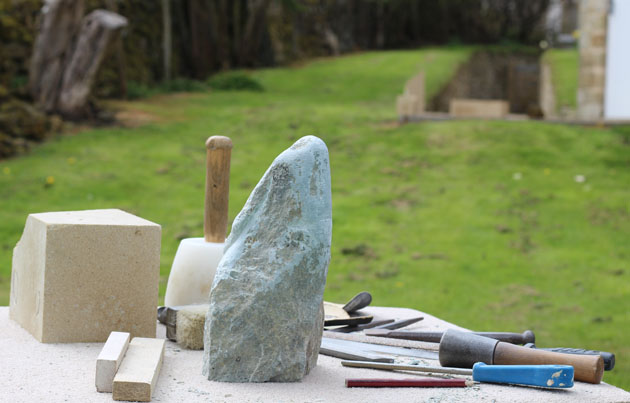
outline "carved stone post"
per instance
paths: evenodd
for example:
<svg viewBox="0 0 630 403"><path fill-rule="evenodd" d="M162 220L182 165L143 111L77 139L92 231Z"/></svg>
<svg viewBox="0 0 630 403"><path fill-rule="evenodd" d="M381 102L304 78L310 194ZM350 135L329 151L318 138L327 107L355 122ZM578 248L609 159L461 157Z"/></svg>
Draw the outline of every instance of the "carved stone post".
<svg viewBox="0 0 630 403"><path fill-rule="evenodd" d="M87 101L99 67L105 55L108 45L127 23L127 19L115 13L103 10L96 10L84 17L84 0L47 0L42 10L43 17L34 47L29 74L29 87L34 101L40 108L49 113L59 113L70 118L78 118L84 115Z"/></svg>
<svg viewBox="0 0 630 403"><path fill-rule="evenodd" d="M104 10L95 10L84 18L73 54L64 72L58 104L58 109L63 115L71 117L78 117L82 115L99 67L105 55L108 45L115 37L123 27L127 25L127 19L115 13Z"/></svg>
<svg viewBox="0 0 630 403"><path fill-rule="evenodd" d="M35 103L47 112L52 112L56 109L56 105L59 94L59 88L65 67L71 55L73 42L81 23L84 12L84 0L52 0L47 2L41 11L43 15L40 29L35 42L29 73L29 88Z"/></svg>

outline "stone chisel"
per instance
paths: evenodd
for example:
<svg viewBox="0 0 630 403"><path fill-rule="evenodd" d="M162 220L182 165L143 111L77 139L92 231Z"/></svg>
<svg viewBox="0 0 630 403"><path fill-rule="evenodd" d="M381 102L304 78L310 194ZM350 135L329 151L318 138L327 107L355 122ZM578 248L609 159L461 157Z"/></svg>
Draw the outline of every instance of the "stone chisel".
<svg viewBox="0 0 630 403"><path fill-rule="evenodd" d="M330 348L322 346L320 349L319 354L321 354L337 358L361 362L393 363L394 359L390 357L387 357L365 353L360 354L342 350L335 348Z"/></svg>
<svg viewBox="0 0 630 403"><path fill-rule="evenodd" d="M323 322L325 327L345 325L352 326L367 324L371 322L374 316L369 315L367 316L358 316L346 318L337 318L327 319Z"/></svg>
<svg viewBox="0 0 630 403"><path fill-rule="evenodd" d="M423 317L416 318L394 321L396 320L391 319L375 321L365 324L360 325L358 324L354 325L350 325L343 328L333 329L327 329L327 330L346 333L350 333L368 329L396 329L408 326L424 319ZM357 318L361 318L359 317L352 317L352 319ZM328 326L328 322L325 322L326 326Z"/></svg>
<svg viewBox="0 0 630 403"><path fill-rule="evenodd" d="M528 343L523 346L529 348L535 348L541 350L563 353L569 354L586 355L600 355L604 361L604 370L609 371L613 369L615 364L615 356L613 353L600 351L590 350L571 348L560 347L550 348L540 348L536 347L534 343Z"/></svg>
<svg viewBox="0 0 630 403"><path fill-rule="evenodd" d="M408 331L392 331L381 328L366 330L364 334L368 336L383 337L429 342L439 343L443 335L443 332ZM527 330L522 333L523 334L506 332L474 332L474 334L491 338L501 341L513 344L520 344L535 343L535 335L531 330Z"/></svg>
<svg viewBox="0 0 630 403"><path fill-rule="evenodd" d="M395 321L394 319L386 319L384 320L373 321L367 324L352 326L347 326L339 328L335 328L330 330L328 330L333 332L348 333L358 332L363 330L370 329L383 325L389 324Z"/></svg>
<svg viewBox="0 0 630 403"><path fill-rule="evenodd" d="M470 376L473 374L472 369L468 369L449 367L441 367L421 365L412 365L393 363L363 361L347 360L341 362L342 366L349 367L379 369L388 370L409 371L430 373L443 374L450 374Z"/></svg>
<svg viewBox="0 0 630 403"><path fill-rule="evenodd" d="M394 357L401 356L435 360L439 359L436 351L375 344L347 340L322 337L320 352L322 354L344 359L348 359L364 361L369 361L392 362ZM358 358L362 356L369 356L369 360L363 360ZM348 357L353 354L356 358Z"/></svg>
<svg viewBox="0 0 630 403"><path fill-rule="evenodd" d="M576 380L596 384L600 383L603 375L603 359L599 356L566 354L534 349L503 342L494 339L452 329L445 331L439 346L439 360L441 365L450 367L471 368L476 362L482 362L491 365L540 365L544 364L563 365L570 365L574 367Z"/></svg>
<svg viewBox="0 0 630 403"><path fill-rule="evenodd" d="M424 317L417 317L415 318L405 319L401 320L397 320L391 323L386 324L378 326L374 329L382 329L393 330L405 327L417 322L418 322L424 319Z"/></svg>

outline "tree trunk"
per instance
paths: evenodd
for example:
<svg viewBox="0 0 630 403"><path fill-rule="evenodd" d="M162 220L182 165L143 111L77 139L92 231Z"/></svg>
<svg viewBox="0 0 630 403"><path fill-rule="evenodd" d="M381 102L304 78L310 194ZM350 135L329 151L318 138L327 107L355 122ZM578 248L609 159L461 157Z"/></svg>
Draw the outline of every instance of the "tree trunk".
<svg viewBox="0 0 630 403"><path fill-rule="evenodd" d="M231 65L231 49L229 29L229 21L231 20L234 27L234 37L238 36L237 20L233 19L235 15L230 15L226 0L220 0L217 7L214 15L215 17L214 23L217 29L216 41L219 58L222 70L228 70ZM232 8L238 9L238 4L232 4Z"/></svg>
<svg viewBox="0 0 630 403"><path fill-rule="evenodd" d="M170 0L162 0L162 8L163 30L163 58L164 80L167 81L172 78L171 64L172 56L172 24L170 6Z"/></svg>
<svg viewBox="0 0 630 403"><path fill-rule="evenodd" d="M211 21L211 13L210 2L205 0L188 0L188 10L190 31L191 61L194 77L198 79L202 79L206 78L212 69L214 62L211 51L213 49L211 29L214 27Z"/></svg>
<svg viewBox="0 0 630 403"><path fill-rule="evenodd" d="M248 6L249 0L234 0L233 11L233 32L231 48L232 61L237 64L240 56L240 48L243 38L244 33L243 32L248 14Z"/></svg>
<svg viewBox="0 0 630 403"><path fill-rule="evenodd" d="M42 9L43 15L39 32L35 43L30 65L29 78L29 89L35 103L47 112L55 111L65 68L71 56L73 41L79 29L84 11L84 0L49 0Z"/></svg>
<svg viewBox="0 0 630 403"><path fill-rule="evenodd" d="M376 7L376 23L377 27L376 34L376 47L379 49L383 49L385 45L385 37L386 33L385 28L385 5L383 0L377 2Z"/></svg>
<svg viewBox="0 0 630 403"><path fill-rule="evenodd" d="M258 50L263 32L265 27L265 19L267 10L270 4L271 0L252 0L251 6L249 9L249 14L242 37L239 56L239 64L242 66L252 65L255 60L255 52Z"/></svg>
<svg viewBox="0 0 630 403"><path fill-rule="evenodd" d="M324 30L324 39L327 44L331 50L331 54L335 56L339 56L340 52L339 40L337 36L327 24Z"/></svg>
<svg viewBox="0 0 630 403"><path fill-rule="evenodd" d="M120 35L116 40L115 44L115 48L117 65L117 69L119 81L120 88L119 89L121 98L127 98L127 90L126 67L126 62L123 41ZM118 13L118 8L116 4L115 0L106 0L107 6L110 12Z"/></svg>
<svg viewBox="0 0 630 403"><path fill-rule="evenodd" d="M90 91L100 65L105 55L109 43L127 23L127 19L117 14L103 10L95 10L84 18L76 45L70 61L64 72L58 104L58 109L63 115L73 118L81 117L84 113Z"/></svg>

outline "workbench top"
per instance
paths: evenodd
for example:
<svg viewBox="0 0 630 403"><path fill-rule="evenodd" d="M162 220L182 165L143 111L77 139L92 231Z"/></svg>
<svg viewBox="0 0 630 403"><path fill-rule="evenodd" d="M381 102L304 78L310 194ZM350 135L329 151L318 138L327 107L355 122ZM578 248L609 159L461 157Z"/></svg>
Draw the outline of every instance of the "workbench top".
<svg viewBox="0 0 630 403"><path fill-rule="evenodd" d="M571 389L555 390L488 384L478 384L465 388L346 388L343 381L347 378L409 378L427 376L411 374L342 367L339 359L320 355L315 369L299 383L286 383L242 384L211 382L202 376L202 351L183 350L175 343L167 341L163 365L153 397L153 402L385 402L465 401L530 402L630 402L630 393L605 383L595 385L579 382ZM9 307L0 307L0 402L111 402L112 394L98 393L95 387L95 373L96 359L104 343L48 344L39 343L16 323L9 319ZM412 309L371 307L363 310L381 318L385 317L401 319L422 315L426 318L408 329L440 330L457 327L430 315ZM158 324L158 337L165 338L165 328ZM437 345L426 343L428 348L436 349ZM435 361L425 360L427 364L438 365Z"/></svg>

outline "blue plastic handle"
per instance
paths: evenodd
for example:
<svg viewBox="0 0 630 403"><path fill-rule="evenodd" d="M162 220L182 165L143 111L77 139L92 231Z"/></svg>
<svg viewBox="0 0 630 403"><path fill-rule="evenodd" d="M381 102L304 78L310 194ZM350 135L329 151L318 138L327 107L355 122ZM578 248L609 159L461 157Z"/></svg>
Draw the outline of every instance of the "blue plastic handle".
<svg viewBox="0 0 630 403"><path fill-rule="evenodd" d="M487 365L481 362L476 362L473 367L473 381L536 386L548 388L569 388L573 386L574 372L574 367L567 365Z"/></svg>

